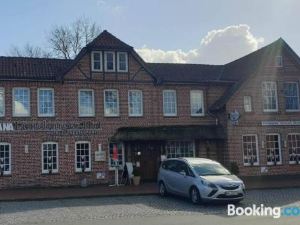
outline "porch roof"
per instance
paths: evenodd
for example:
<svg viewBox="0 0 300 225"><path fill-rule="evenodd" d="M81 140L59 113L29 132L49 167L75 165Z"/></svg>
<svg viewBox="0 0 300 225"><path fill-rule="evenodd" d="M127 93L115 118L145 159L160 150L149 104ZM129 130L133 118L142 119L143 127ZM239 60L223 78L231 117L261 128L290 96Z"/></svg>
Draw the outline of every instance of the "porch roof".
<svg viewBox="0 0 300 225"><path fill-rule="evenodd" d="M168 140L185 139L189 140L190 139L225 139L225 132L223 127L214 125L179 125L177 126L166 126L144 127L125 127L119 128L115 134L111 139L113 141L137 141L158 140Z"/></svg>

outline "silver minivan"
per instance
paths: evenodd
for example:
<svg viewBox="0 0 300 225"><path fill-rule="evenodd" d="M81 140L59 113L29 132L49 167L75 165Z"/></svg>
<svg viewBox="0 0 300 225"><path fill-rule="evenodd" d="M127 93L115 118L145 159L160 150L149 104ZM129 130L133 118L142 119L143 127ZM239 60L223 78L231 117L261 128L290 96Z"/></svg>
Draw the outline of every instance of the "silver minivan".
<svg viewBox="0 0 300 225"><path fill-rule="evenodd" d="M158 177L159 192L161 196L165 196L169 193L189 197L194 204L204 201L222 201L239 202L245 197L245 186L242 180L241 180L236 176L232 174L218 162L209 159L201 158L176 158L163 161L160 167Z"/></svg>

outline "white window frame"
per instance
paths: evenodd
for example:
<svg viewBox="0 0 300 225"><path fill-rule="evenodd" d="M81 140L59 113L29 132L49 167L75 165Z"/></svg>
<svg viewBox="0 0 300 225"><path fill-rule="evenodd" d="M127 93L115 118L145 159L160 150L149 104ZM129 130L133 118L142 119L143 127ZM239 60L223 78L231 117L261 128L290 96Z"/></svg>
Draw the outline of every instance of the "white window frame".
<svg viewBox="0 0 300 225"><path fill-rule="evenodd" d="M117 52L117 71L120 72L128 72L128 53L126 52ZM126 69L125 70L121 70L120 67L120 54L125 54L125 58L126 62L125 60L126 65Z"/></svg>
<svg viewBox="0 0 300 225"><path fill-rule="evenodd" d="M38 90L37 96L38 94L38 103L37 101L38 109L38 117L54 117L55 115L55 98L54 94L55 96L54 89L52 88L38 88L37 92ZM53 107L52 111L54 111L50 114L42 114L40 111L40 92L41 90L52 91L52 99Z"/></svg>
<svg viewBox="0 0 300 225"><path fill-rule="evenodd" d="M11 170L7 171L3 171L3 175L11 175L12 168L11 159L11 151L12 153L11 148L11 144L6 142L0 142L0 145L8 145L9 147L9 169Z"/></svg>
<svg viewBox="0 0 300 225"><path fill-rule="evenodd" d="M118 117L120 115L119 102L119 91L116 89L105 89L104 92L104 96L103 94L104 102L103 100L104 106L104 116L107 117ZM117 95L117 113L115 114L107 114L106 111L106 101L105 103L106 92L110 92L108 91L116 91Z"/></svg>
<svg viewBox="0 0 300 225"><path fill-rule="evenodd" d="M79 89L78 92L78 113L79 117L94 117L95 115L95 105L94 90L92 89ZM82 91L85 91L92 92L92 113L90 114L81 113L81 100L80 95Z"/></svg>
<svg viewBox="0 0 300 225"><path fill-rule="evenodd" d="M115 72L116 70L116 62L115 64L116 60L115 53L114 51L105 51L104 54L104 59L105 65L104 67L106 72ZM107 67L107 53L112 53L113 55L113 69L111 70L110 71Z"/></svg>
<svg viewBox="0 0 300 225"><path fill-rule="evenodd" d="M265 136L265 149L266 155L268 158L267 151L267 136L272 135L277 135L278 137L279 155L280 159L280 161L275 163L277 164L276 165L282 165L282 152L281 139L281 135L278 133L267 133ZM275 164L272 162L268 162L268 161L266 158L267 164L268 165L275 166Z"/></svg>
<svg viewBox="0 0 300 225"><path fill-rule="evenodd" d="M75 172L79 173L83 173L82 169L81 168L77 168L77 144L89 144L89 163L90 167L85 169L84 173L85 172L91 172L92 170L92 166L91 162L92 164L91 153L91 142L89 141L78 141L76 142L75 143Z"/></svg>
<svg viewBox="0 0 300 225"><path fill-rule="evenodd" d="M203 90L190 90L190 104L191 116L196 117L200 117L205 115L204 110L204 95ZM202 113L193 113L193 105L192 94L194 93L200 93L201 99L201 103L200 103L202 106Z"/></svg>
<svg viewBox="0 0 300 225"><path fill-rule="evenodd" d="M255 136L255 138L256 144L255 142L256 148L257 162L253 163L254 166L258 166L259 164L260 159L259 156L258 138L257 134L244 134L246 135L242 135L242 144L243 158L243 162L244 166L251 166L251 164L249 163L245 163L245 162L244 158L245 160L244 147L244 137L251 137Z"/></svg>
<svg viewBox="0 0 300 225"><path fill-rule="evenodd" d="M91 67L93 72L102 72L103 70L103 61L102 56L103 58L102 53L102 51L92 51L91 54ZM94 58L94 53L99 53L100 57L99 62L100 60L100 69L95 69L94 66L95 59Z"/></svg>
<svg viewBox="0 0 300 225"><path fill-rule="evenodd" d="M262 83L262 98L263 98L262 100L263 112L278 112L278 98L277 87L277 83L274 81L265 81L263 82ZM275 89L275 97L274 95L276 102L276 108L274 109L265 109L264 106L264 97L265 99L264 90L264 85L266 84L270 83L268 84L274 84L275 86L274 85ZM267 96L265 97L269 97L271 96Z"/></svg>
<svg viewBox="0 0 300 225"><path fill-rule="evenodd" d="M163 115L166 117L170 117L177 116L177 95L176 90L172 90L168 89L169 90L163 90ZM165 98L165 93L166 93L169 92L175 93L175 112L173 113L166 113Z"/></svg>
<svg viewBox="0 0 300 225"><path fill-rule="evenodd" d="M12 101L13 117L30 117L31 113L31 97L30 88L24 87L16 87L12 89ZM23 89L28 90L28 113L24 114L16 113L15 108L15 90L17 90L18 89Z"/></svg>
<svg viewBox="0 0 300 225"><path fill-rule="evenodd" d="M123 164L119 165L119 170L124 168L125 164L125 150L124 143L120 143L122 144L122 154L121 152L122 156L122 163ZM108 156L109 157L108 161L109 165L109 169L110 171L114 170L115 167L112 167L111 164L111 159L110 148L110 144L119 144L117 143L109 143Z"/></svg>
<svg viewBox="0 0 300 225"><path fill-rule="evenodd" d="M182 144L191 144L192 146L193 155L182 155L182 151L181 154L179 157L195 157L195 143L194 141L186 140L168 140L165 145L166 156L168 157L170 155L172 156L168 158L176 158L176 156L174 155L178 154L177 151L178 149L182 150ZM172 152L170 152L170 148L169 147L170 145L174 145L173 146ZM177 157L178 159L178 156Z"/></svg>
<svg viewBox="0 0 300 225"><path fill-rule="evenodd" d="M283 57L280 55L279 55L275 57L275 67L281 68L282 66L283 68Z"/></svg>
<svg viewBox="0 0 300 225"><path fill-rule="evenodd" d="M5 88L4 87L0 87L0 93L2 90L3 94L3 113L0 113L0 117L5 117L6 108L5 105Z"/></svg>
<svg viewBox="0 0 300 225"><path fill-rule="evenodd" d="M51 173L58 173L59 169L59 154L58 143L56 142L44 142L41 144L41 148L42 154L41 153L42 167L42 173L45 174L49 174L49 169L45 170L44 167L44 150L43 146L44 144L48 145L46 144L56 145L56 163L57 167L56 169L52 169Z"/></svg>
<svg viewBox="0 0 300 225"><path fill-rule="evenodd" d="M252 96L248 95L245 95L243 101L244 99L243 103L244 101L244 111L247 112L252 112Z"/></svg>
<svg viewBox="0 0 300 225"><path fill-rule="evenodd" d="M130 117L139 117L143 116L143 94L142 90L138 90L134 89L133 90L129 90L128 93L128 113ZM141 103L140 101L141 109L141 113L137 114L134 114L130 112L131 107L130 106L130 93L133 92L139 92L141 96Z"/></svg>
<svg viewBox="0 0 300 225"><path fill-rule="evenodd" d="M287 134L286 143L288 154L289 160L289 164L294 165L292 164L297 164L297 161L292 161L290 160L289 143L288 136L293 135L299 135L300 137L300 133L289 133ZM295 146L297 147L295 148L300 148L300 146ZM297 145L297 139L296 141L296 145Z"/></svg>
<svg viewBox="0 0 300 225"><path fill-rule="evenodd" d="M296 81L292 82L292 81L290 82L284 82L284 86L286 84L296 84L297 90L298 105L298 109L287 109L286 106L286 96L284 92L285 104L285 108L286 112L299 112L300 110L300 103L299 88L299 83ZM284 91L285 93L285 88ZM290 97L292 96L287 96Z"/></svg>

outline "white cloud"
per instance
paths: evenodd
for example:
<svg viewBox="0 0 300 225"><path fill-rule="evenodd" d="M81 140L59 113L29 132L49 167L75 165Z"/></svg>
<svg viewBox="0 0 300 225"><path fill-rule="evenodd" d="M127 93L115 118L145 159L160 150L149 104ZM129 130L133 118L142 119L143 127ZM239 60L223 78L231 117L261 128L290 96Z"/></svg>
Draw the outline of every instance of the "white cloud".
<svg viewBox="0 0 300 225"><path fill-rule="evenodd" d="M164 51L160 49L152 49L145 46L139 49L136 49L145 61L150 62L162 62L185 63L197 63L218 64L222 64L227 63L251 52L257 50L259 46L263 43L264 39L260 37L255 37L250 31L250 27L244 23L239 25L233 25L226 27L223 29L209 31L205 37L201 40L200 44L197 48L186 51L181 50L181 49Z"/></svg>

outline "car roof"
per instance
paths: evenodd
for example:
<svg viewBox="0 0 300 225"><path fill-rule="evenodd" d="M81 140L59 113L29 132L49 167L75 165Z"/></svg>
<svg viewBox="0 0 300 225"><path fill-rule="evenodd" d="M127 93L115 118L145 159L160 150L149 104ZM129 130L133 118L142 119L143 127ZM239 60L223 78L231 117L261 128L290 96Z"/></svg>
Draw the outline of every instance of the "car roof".
<svg viewBox="0 0 300 225"><path fill-rule="evenodd" d="M170 158L166 160L175 160L184 161L190 164L194 164L207 163L212 163L219 164L219 162L206 158L199 158L187 157L184 157L180 158Z"/></svg>

